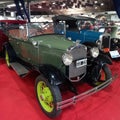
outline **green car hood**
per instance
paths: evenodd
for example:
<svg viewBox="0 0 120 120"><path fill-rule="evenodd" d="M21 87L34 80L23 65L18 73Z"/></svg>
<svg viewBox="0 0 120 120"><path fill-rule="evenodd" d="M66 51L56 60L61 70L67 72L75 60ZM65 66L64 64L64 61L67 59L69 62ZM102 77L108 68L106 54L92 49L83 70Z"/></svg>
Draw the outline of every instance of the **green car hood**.
<svg viewBox="0 0 120 120"><path fill-rule="evenodd" d="M69 47L75 45L73 44L76 44L71 41L67 40L64 36L60 35L42 35L40 36L36 36L29 39L32 41L38 41L40 45L44 46L48 46L49 48L53 48L63 50L65 50Z"/></svg>

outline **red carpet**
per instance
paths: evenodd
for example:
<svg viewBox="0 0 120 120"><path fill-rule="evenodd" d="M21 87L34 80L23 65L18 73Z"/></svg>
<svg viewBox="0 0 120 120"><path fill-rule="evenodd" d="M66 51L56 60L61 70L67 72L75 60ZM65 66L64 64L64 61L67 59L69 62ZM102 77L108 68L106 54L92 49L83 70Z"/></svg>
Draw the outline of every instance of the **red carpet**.
<svg viewBox="0 0 120 120"><path fill-rule="evenodd" d="M12 69L8 69L3 59L0 59L0 120L50 120L43 113L40 108L36 99L34 89L34 79L35 79L37 75L38 74L34 72L30 74L26 77L24 78L20 78ZM120 120L120 83L119 76L118 77L110 86L109 86L103 90L89 97L88 97L81 101L79 101L76 105L63 109L62 114L57 118L54 119L57 120ZM112 72L113 74L118 73L118 76L120 72L120 62L114 62L112 66L111 65Z"/></svg>

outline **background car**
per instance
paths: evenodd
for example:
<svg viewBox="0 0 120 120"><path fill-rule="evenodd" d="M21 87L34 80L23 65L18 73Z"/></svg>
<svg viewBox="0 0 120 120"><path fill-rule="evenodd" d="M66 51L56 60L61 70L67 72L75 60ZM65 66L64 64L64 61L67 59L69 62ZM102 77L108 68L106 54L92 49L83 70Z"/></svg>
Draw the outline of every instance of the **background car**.
<svg viewBox="0 0 120 120"><path fill-rule="evenodd" d="M111 37L110 46L110 53L109 51L111 58L120 58L120 39L118 35L118 27L114 25L112 26L104 26L99 28L98 31L104 33L109 33Z"/></svg>
<svg viewBox="0 0 120 120"><path fill-rule="evenodd" d="M84 43L88 42L92 43L96 43L100 49L101 50L111 55L112 58L116 58L120 57L120 55L118 51L116 55L115 54L118 49L115 48L118 47L118 43L115 44L117 38L113 37L115 33L116 28L114 27L109 27L103 26L103 27L99 29L96 23L96 19L88 17L80 16L72 15L74 16L66 15L59 15L54 17L53 16L53 21L55 25L55 32L59 34L64 34L66 38L73 41L80 40L80 42L84 44ZM111 28L111 32L106 30L110 30ZM114 55L114 56L110 54L113 53ZM113 50L114 47L114 52Z"/></svg>

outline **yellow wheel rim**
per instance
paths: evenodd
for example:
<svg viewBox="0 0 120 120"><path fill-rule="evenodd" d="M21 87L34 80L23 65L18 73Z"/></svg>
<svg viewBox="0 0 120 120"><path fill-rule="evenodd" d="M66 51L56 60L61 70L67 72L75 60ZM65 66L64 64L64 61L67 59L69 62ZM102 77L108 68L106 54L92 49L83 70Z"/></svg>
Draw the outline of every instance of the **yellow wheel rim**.
<svg viewBox="0 0 120 120"><path fill-rule="evenodd" d="M38 99L43 109L48 112L52 112L54 108L53 99L53 97L51 91L44 81L39 81L37 85L37 93Z"/></svg>
<svg viewBox="0 0 120 120"><path fill-rule="evenodd" d="M5 57L6 63L8 67L10 66L9 57L7 50L5 53Z"/></svg>

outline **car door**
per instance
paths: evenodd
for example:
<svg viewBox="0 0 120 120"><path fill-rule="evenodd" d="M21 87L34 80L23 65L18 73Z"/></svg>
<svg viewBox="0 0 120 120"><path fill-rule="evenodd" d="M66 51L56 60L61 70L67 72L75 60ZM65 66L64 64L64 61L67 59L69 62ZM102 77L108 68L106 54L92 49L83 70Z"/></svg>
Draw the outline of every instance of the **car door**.
<svg viewBox="0 0 120 120"><path fill-rule="evenodd" d="M17 57L18 57L23 60L34 65L34 64L38 63L38 50L36 46L35 48L31 42L27 37L27 35L26 31L17 29L15 29L11 31L12 34L10 39L10 43L15 51L17 55Z"/></svg>
<svg viewBox="0 0 120 120"><path fill-rule="evenodd" d="M20 52L22 59L23 59L28 62L34 65L38 64L38 47L37 46L35 47L29 39L25 41L22 41L20 44Z"/></svg>

